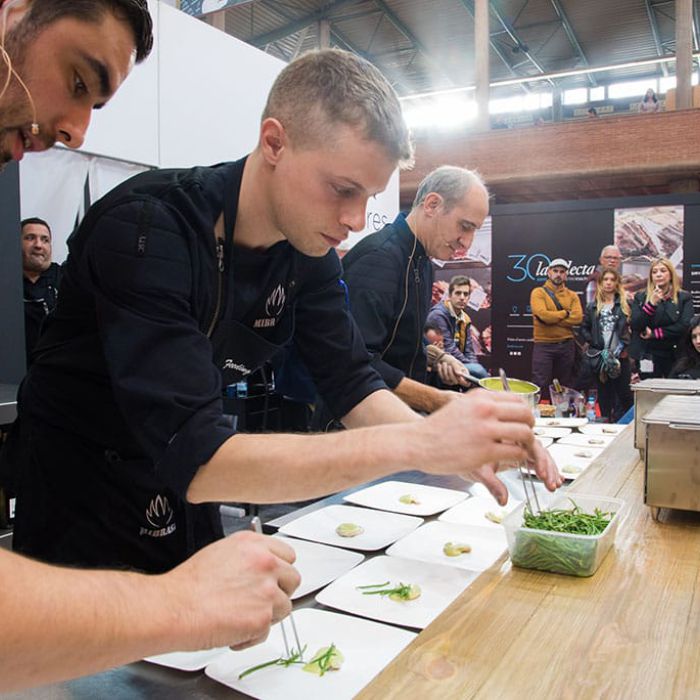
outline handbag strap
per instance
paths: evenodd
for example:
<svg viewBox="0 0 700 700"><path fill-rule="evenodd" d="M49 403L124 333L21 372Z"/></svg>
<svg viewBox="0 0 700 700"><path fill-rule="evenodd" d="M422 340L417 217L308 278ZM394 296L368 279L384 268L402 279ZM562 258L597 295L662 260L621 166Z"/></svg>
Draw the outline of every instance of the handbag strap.
<svg viewBox="0 0 700 700"><path fill-rule="evenodd" d="M555 295L551 290L544 286L542 286L542 288L548 295L552 300L559 311L564 310L563 307Z"/></svg>

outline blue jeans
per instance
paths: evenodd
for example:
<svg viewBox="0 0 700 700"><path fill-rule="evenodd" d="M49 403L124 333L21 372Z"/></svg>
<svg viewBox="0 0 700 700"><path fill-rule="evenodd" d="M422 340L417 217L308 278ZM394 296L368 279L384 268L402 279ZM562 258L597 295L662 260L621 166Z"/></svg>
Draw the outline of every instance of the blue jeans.
<svg viewBox="0 0 700 700"><path fill-rule="evenodd" d="M474 378L479 379L489 376L488 372L481 364L477 363L463 363L465 367Z"/></svg>

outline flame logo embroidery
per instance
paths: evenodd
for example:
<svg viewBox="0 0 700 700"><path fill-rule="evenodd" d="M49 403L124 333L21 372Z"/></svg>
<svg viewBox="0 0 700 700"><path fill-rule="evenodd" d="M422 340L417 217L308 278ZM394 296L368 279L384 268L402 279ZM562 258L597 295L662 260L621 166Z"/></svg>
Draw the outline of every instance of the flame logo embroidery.
<svg viewBox="0 0 700 700"><path fill-rule="evenodd" d="M265 312L269 318L270 317L279 316L283 309L286 301L286 295L283 285L279 284L268 297L265 304Z"/></svg>
<svg viewBox="0 0 700 700"><path fill-rule="evenodd" d="M152 499L146 512L146 518L150 525L155 529L166 527L173 518L173 512L167 498L158 494L154 499Z"/></svg>

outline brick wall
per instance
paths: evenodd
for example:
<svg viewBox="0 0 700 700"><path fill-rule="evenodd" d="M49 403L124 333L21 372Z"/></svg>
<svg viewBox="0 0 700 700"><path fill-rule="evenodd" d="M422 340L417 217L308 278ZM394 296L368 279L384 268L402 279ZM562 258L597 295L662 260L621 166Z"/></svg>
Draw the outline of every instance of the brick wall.
<svg viewBox="0 0 700 700"><path fill-rule="evenodd" d="M440 164L461 165L479 170L491 188L498 194L499 186L516 198L519 190L535 199L538 181L545 200L547 192L558 183L568 182L567 189L575 194L578 181L591 192L590 182L614 181L619 188L621 182L633 188L636 181L649 183L650 178L665 181L700 177L700 109L672 112L599 118L509 130L501 130L469 135L434 136L416 141L416 168L401 175L402 201L410 199L422 177Z"/></svg>

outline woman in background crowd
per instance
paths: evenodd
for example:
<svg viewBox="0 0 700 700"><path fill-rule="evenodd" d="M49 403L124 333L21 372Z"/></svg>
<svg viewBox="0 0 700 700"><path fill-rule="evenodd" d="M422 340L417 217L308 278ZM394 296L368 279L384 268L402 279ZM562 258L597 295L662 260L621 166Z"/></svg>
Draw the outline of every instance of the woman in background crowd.
<svg viewBox="0 0 700 700"><path fill-rule="evenodd" d="M594 300L586 308L581 328L581 334L588 344L587 357L593 366L593 374L596 382L601 414L611 422L616 422L628 409L633 401L630 387L631 365L626 351L630 338L628 323L630 310L622 284L620 273L616 269L604 267L601 271Z"/></svg>
<svg viewBox="0 0 700 700"><path fill-rule="evenodd" d="M672 378L695 379L700 379L700 315L696 315L691 320L690 325L680 344L679 351L681 356L674 366L670 375Z"/></svg>
<svg viewBox="0 0 700 700"><path fill-rule="evenodd" d="M649 88L639 105L639 112L643 113L656 112L660 111L660 104L653 89Z"/></svg>
<svg viewBox="0 0 700 700"><path fill-rule="evenodd" d="M665 258L657 258L651 263L646 291L638 292L634 297L631 309L632 340L630 347L630 355L636 362L641 377L668 377L676 359L677 346L684 333L688 328L693 314L691 295L680 288L680 282L672 262Z"/></svg>

